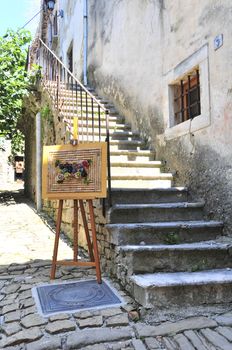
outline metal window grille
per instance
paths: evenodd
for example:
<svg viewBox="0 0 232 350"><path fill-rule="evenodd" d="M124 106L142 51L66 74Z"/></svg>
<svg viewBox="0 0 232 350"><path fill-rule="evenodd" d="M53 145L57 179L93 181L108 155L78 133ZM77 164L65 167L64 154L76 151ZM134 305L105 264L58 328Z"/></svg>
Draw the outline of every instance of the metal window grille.
<svg viewBox="0 0 232 350"><path fill-rule="evenodd" d="M174 101L176 108L175 115L175 119L176 125L187 120L192 119L197 116L201 114L200 88L200 82L199 71L197 68L193 73L189 74L184 78L180 80L180 85L178 85L178 91L177 96Z"/></svg>

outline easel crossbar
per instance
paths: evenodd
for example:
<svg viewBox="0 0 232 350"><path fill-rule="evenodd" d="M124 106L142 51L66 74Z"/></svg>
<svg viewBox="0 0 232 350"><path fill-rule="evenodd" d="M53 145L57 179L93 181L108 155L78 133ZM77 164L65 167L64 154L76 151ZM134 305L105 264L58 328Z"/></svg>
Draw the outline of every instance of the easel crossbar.
<svg viewBox="0 0 232 350"><path fill-rule="evenodd" d="M59 260L61 261L57 261L56 264L57 265L72 266L94 266L96 265L95 262L87 262L75 261L71 261Z"/></svg>

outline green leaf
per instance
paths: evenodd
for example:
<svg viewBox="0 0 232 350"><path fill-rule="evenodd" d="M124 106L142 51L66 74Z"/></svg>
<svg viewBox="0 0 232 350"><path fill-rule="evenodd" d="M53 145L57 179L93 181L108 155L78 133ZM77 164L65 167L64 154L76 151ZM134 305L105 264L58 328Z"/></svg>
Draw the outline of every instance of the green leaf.
<svg viewBox="0 0 232 350"><path fill-rule="evenodd" d="M31 39L30 32L23 30L16 31L8 30L4 36L0 37L0 134L5 136L7 138L12 140L13 153L20 152L22 151L23 141L23 135L17 128L17 122L21 115L22 101L23 96L27 93L29 78L27 73L25 70L25 65L27 53L27 46Z"/></svg>

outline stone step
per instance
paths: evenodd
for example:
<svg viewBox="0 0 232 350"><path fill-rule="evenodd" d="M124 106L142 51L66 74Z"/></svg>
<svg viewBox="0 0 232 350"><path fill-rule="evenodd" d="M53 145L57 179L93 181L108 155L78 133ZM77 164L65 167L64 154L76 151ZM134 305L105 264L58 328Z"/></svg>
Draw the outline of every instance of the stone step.
<svg viewBox="0 0 232 350"><path fill-rule="evenodd" d="M113 139L118 139L123 140L123 139L127 140L125 139L132 140L139 140L139 134L138 132L126 131L122 132L118 131L116 131L110 134L112 140Z"/></svg>
<svg viewBox="0 0 232 350"><path fill-rule="evenodd" d="M79 125L79 134L80 136L89 134L98 135L99 133L99 125L96 123L94 123L94 130L92 130L92 125L91 128L88 124L88 130L85 124L82 126L80 122ZM109 125L109 134L111 135L115 133L122 133L127 132L130 130L130 126L127 124L113 124ZM106 135L106 130L105 125L101 125L101 129L100 130L102 135Z"/></svg>
<svg viewBox="0 0 232 350"><path fill-rule="evenodd" d="M139 134L135 132L132 132L128 130L120 130L115 131L111 129L110 130L110 139L113 140L139 140ZM91 130L91 135L93 134L97 140L99 136L99 132L98 128L95 128L92 132L92 128L89 127L88 134ZM101 128L101 140L104 141L106 137L107 133L105 128ZM87 136L87 131L86 127L83 131L83 135L84 137ZM82 135L82 129L81 131L81 137Z"/></svg>
<svg viewBox="0 0 232 350"><path fill-rule="evenodd" d="M111 178L111 187L114 189L118 188L135 189L144 189L163 188L167 188L171 187L172 179L169 175L160 173L162 174L160 174L155 176L137 176L139 175L134 176L126 175L116 176L112 175Z"/></svg>
<svg viewBox="0 0 232 350"><path fill-rule="evenodd" d="M109 234L110 243L117 245L148 244L178 244L188 242L188 243L201 241L212 240L219 236L221 236L223 227L223 223L218 221L179 221L175 222L168 222L146 223L122 224L108 224L107 227Z"/></svg>
<svg viewBox="0 0 232 350"><path fill-rule="evenodd" d="M120 259L124 266L130 266L130 274L154 273L159 272L180 272L189 271L191 272L212 269L232 267L232 261L231 257L232 249L232 245L228 243L222 243L215 241L207 241L203 242L199 242L168 245L167 244L153 245L128 245L119 247L122 258Z"/></svg>
<svg viewBox="0 0 232 350"><path fill-rule="evenodd" d="M172 174L170 173L160 173L160 174L156 176L157 175L132 175L126 176L128 175L122 175L112 176L111 179L114 180L120 180L124 181L135 180L137 181L142 180L150 180L148 181L155 180L172 180Z"/></svg>
<svg viewBox="0 0 232 350"><path fill-rule="evenodd" d="M155 153L153 151L143 150L131 151L133 150L115 150L111 152L110 155L111 162L118 162L120 159L120 162L129 161L135 161L142 162L153 161L155 157Z"/></svg>
<svg viewBox="0 0 232 350"><path fill-rule="evenodd" d="M85 100L86 98L87 97L87 100L91 101L93 96L96 100L101 103L105 102L109 102L109 101L103 98L101 98L95 94L90 91L92 95L92 96L90 96L88 93L86 97L86 95L85 91L80 92L80 90L76 91L74 90L64 89L60 91L60 96L59 94L60 99L71 99L76 98L76 94L78 97L79 98L81 98L82 95L82 99Z"/></svg>
<svg viewBox="0 0 232 350"><path fill-rule="evenodd" d="M111 175L114 176L126 175L126 174L130 176L139 176L160 175L160 171L161 163L159 162L149 162L145 163L139 162L135 162L131 161L133 162L111 162Z"/></svg>
<svg viewBox="0 0 232 350"><path fill-rule="evenodd" d="M142 150L144 146L144 144L142 141L138 140L111 140L110 143L111 150L130 150L134 151L138 150Z"/></svg>
<svg viewBox="0 0 232 350"><path fill-rule="evenodd" d="M64 108L68 107L68 108L74 105L78 106L78 108L81 108L81 105L84 109L86 105L86 98L82 99L82 104L81 101L81 96L78 92L76 99L76 94L68 96L64 96L60 102L60 106L61 104ZM97 102L95 101L93 101L93 107L98 109L99 103L106 109L115 109L114 105L112 104L108 101L97 98L96 97ZM87 103L88 109L92 109L92 100L89 96L87 99ZM101 105L100 108L101 110Z"/></svg>
<svg viewBox="0 0 232 350"><path fill-rule="evenodd" d="M60 82L60 83L59 87L65 89L65 91L80 91L81 88L83 92L84 91L79 84L69 82L63 83L65 82ZM93 88L89 86L85 86L85 88L93 94L94 94L94 90ZM57 86L57 82L55 81L49 81L49 84L54 85L55 88Z"/></svg>
<svg viewBox="0 0 232 350"><path fill-rule="evenodd" d="M186 202L188 199L188 192L187 188L181 187L170 187L172 188L142 189L128 189L122 188L112 190L112 204L119 204L126 203L124 204L134 203L139 204L150 203L154 204L155 203L161 203L182 202L182 201ZM157 167L161 166L161 162L157 161L149 161L145 162L133 161L133 163L138 164L146 164L149 166L150 163L157 164ZM115 162L111 161L111 164L118 164L115 160ZM124 164L129 164L125 160Z"/></svg>
<svg viewBox="0 0 232 350"><path fill-rule="evenodd" d="M59 99L66 97L72 98L73 95L74 97L77 93L78 97L79 95L80 97L82 93L82 98L85 99L86 97L86 93L83 89L81 94L80 89L71 89L67 88L67 84L65 88L65 86L59 86L61 87L59 97L61 98ZM93 98L100 99L95 93L93 89L91 88L87 90L91 93L91 94L90 96L87 92L87 99L91 99L91 96L91 95L93 96L95 97ZM56 85L55 88L56 90Z"/></svg>
<svg viewBox="0 0 232 350"><path fill-rule="evenodd" d="M96 130L93 131L96 132L97 131L99 127L99 123L96 121L94 121L93 126L92 123L86 123L86 120L83 120L83 123L80 119L78 123L79 129L80 134L83 128L83 132L86 131L87 133L87 126L89 132L91 131L92 133L92 127ZM119 122L113 121L109 121L109 130L117 131L115 130L119 129L123 131L123 130L125 131L129 129L130 131L130 125L125 123L126 124ZM106 125L105 121L101 121L101 130L105 130L106 129Z"/></svg>
<svg viewBox="0 0 232 350"><path fill-rule="evenodd" d="M70 117L78 115L78 117L84 116L88 115L89 119L94 118L102 118L106 119L106 112L102 109L99 110L98 106L93 106L93 108L87 104L87 108L86 109L86 105L79 106L75 105L65 105L63 104L60 108L60 113L61 113ZM112 107L108 109L108 116L117 116L121 118L121 119L125 119Z"/></svg>
<svg viewBox="0 0 232 350"><path fill-rule="evenodd" d="M153 274L134 275L129 278L132 283L133 294L138 303L139 303L145 307L154 307L167 309L174 306L200 305L205 304L211 304L228 303L232 302L232 269L224 269L208 270L196 272L157 273Z"/></svg>
<svg viewBox="0 0 232 350"><path fill-rule="evenodd" d="M80 110L78 111L72 111L68 112L63 110L61 112L60 110L60 115L67 118L72 119L74 118L72 117L78 117L79 121L82 119L86 121L86 116L89 124L92 124L92 119L94 119L96 121L100 120L99 119L99 115L96 113L92 113L89 109L89 111L84 110L83 109L82 114ZM111 121L124 121L124 117L120 116L118 113L111 111L108 116L108 120ZM101 112L100 117L102 123L106 121L106 118L104 113L102 113Z"/></svg>
<svg viewBox="0 0 232 350"><path fill-rule="evenodd" d="M113 223L130 223L153 222L160 222L190 220L203 220L203 209L204 203L200 202L180 202L178 203L171 203L149 204L117 204L113 206L109 212L109 218L108 222Z"/></svg>
<svg viewBox="0 0 232 350"><path fill-rule="evenodd" d="M92 141L98 141L105 142L106 138L106 132L104 133L103 134L101 130L101 135L99 139L99 134L96 130L93 134L92 130L89 129L87 134L87 130L85 133L80 130L79 131L79 139L82 141L86 142L91 140ZM129 140L131 139L126 140L119 137L117 140L115 136L112 137L112 134L110 134L110 143L115 145L121 141L128 141L126 142L138 141L137 139Z"/></svg>
<svg viewBox="0 0 232 350"><path fill-rule="evenodd" d="M113 151L111 152L120 150L125 151L131 150L132 151L140 151L143 144L141 141L135 140L111 140L110 143L110 150ZM83 135L83 137L81 133L79 136L79 140L80 138L81 142L93 141L93 138L96 142L97 141L99 140L96 136L95 139L90 131L89 135ZM105 141L104 137L103 139L102 137L102 141Z"/></svg>
<svg viewBox="0 0 232 350"><path fill-rule="evenodd" d="M127 162L111 162L111 165L116 167L129 168L135 168L133 167L142 168L156 168L160 169L161 165L162 167L162 162L158 161L140 162L129 161Z"/></svg>

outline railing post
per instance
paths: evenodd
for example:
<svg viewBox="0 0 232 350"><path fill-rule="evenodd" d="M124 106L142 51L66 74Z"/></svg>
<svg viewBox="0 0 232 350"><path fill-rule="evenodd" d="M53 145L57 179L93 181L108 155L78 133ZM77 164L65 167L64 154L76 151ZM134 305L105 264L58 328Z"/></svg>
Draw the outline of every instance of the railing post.
<svg viewBox="0 0 232 350"><path fill-rule="evenodd" d="M57 73L56 71L57 86L56 97L57 113L59 113L59 103L60 87L60 66L58 62L57 65Z"/></svg>
<svg viewBox="0 0 232 350"><path fill-rule="evenodd" d="M42 162L41 158L42 154L42 148L41 150L42 145L41 134L41 114L39 111L36 115L36 208L38 212L40 212L42 208Z"/></svg>
<svg viewBox="0 0 232 350"><path fill-rule="evenodd" d="M109 125L109 112L107 109L105 113L106 121L106 133L107 151L107 161L108 179L108 204L111 208L112 203L111 198L111 171L110 154L110 142Z"/></svg>

